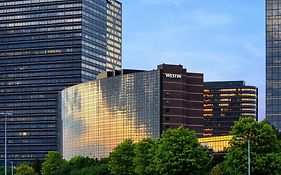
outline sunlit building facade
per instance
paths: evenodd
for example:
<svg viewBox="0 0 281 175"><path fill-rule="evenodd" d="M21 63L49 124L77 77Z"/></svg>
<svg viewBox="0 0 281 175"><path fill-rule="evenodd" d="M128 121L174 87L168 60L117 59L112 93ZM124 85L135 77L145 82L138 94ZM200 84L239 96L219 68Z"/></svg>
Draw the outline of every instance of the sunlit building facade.
<svg viewBox="0 0 281 175"><path fill-rule="evenodd" d="M246 85L244 81L224 81L220 82L208 82L204 83L204 110L203 114L204 118L204 136L223 136L228 135L231 128L234 124L234 122L238 120L242 117L250 117L258 119L258 89L255 87Z"/></svg>
<svg viewBox="0 0 281 175"><path fill-rule="evenodd" d="M280 131L281 131L281 49L280 51L281 45L281 5L281 1L277 0L266 0L266 120Z"/></svg>
<svg viewBox="0 0 281 175"><path fill-rule="evenodd" d="M61 139L60 137L61 148L64 158L69 159L75 156L87 156L100 158L107 157L114 147L126 139L131 139L138 141L144 138L158 138L165 129L178 127L182 125L197 132L198 136L202 136L202 131L203 127L202 123L203 105L203 74L187 72L182 66L174 65L167 65L163 64L158 66L158 70L148 71L123 70L123 74L115 76L108 77L108 73L102 75L96 80L80 84L67 88L61 92Z"/></svg>
<svg viewBox="0 0 281 175"><path fill-rule="evenodd" d="M227 135L225 136L216 136L203 138L199 138L198 140L201 144L203 146L211 150L215 153L225 153L229 147L229 144L231 140L233 137L232 135Z"/></svg>
<svg viewBox="0 0 281 175"><path fill-rule="evenodd" d="M28 162L33 161L37 158L43 161L48 151L57 150L57 112L58 92L69 86L95 79L97 75L101 72L109 70L121 70L121 33L122 11L121 3L116 1L98 0L2 0L0 3L0 112L10 112L14 115L8 117L8 160L15 162ZM4 159L4 121L2 117L0 125L0 159Z"/></svg>

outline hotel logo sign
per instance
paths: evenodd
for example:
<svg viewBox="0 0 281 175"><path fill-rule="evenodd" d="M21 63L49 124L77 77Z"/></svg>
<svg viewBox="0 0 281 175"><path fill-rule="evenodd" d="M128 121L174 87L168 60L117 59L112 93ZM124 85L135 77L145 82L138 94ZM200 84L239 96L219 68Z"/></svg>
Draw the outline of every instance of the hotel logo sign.
<svg viewBox="0 0 281 175"><path fill-rule="evenodd" d="M177 79L181 79L182 77L183 76L179 74L165 73L164 74L166 78Z"/></svg>

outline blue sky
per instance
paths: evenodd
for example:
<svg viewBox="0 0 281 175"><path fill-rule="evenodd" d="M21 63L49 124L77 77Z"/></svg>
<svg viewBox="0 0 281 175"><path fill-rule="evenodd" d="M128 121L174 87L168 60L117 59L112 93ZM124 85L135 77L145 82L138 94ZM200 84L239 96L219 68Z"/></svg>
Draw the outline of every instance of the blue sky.
<svg viewBox="0 0 281 175"><path fill-rule="evenodd" d="M244 80L250 85L256 85L259 89L259 119L264 118L265 82L265 6L264 0L121 0L123 4L123 68L150 69L155 69L158 64L164 63L181 64L190 71L195 72L203 72L205 81L234 80Z"/></svg>

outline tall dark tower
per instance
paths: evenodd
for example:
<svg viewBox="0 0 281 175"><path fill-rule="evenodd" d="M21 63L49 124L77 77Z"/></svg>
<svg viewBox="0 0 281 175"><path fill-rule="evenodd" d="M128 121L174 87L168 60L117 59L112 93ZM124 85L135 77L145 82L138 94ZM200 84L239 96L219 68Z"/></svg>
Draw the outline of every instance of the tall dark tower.
<svg viewBox="0 0 281 175"><path fill-rule="evenodd" d="M114 0L42 0L38 1L14 0L0 0L0 112L11 112L13 116L9 116L7 121L8 125L8 160L16 162L31 161L38 159L43 160L48 151L57 150L57 114L58 116L57 104L58 92L69 86L95 79L97 75L101 72L109 70L121 70L121 46L122 24L122 7L121 3ZM1 115L0 130L0 159L4 159L4 120Z"/></svg>
<svg viewBox="0 0 281 175"><path fill-rule="evenodd" d="M267 121L281 131L281 10L281 0L266 0L266 117Z"/></svg>

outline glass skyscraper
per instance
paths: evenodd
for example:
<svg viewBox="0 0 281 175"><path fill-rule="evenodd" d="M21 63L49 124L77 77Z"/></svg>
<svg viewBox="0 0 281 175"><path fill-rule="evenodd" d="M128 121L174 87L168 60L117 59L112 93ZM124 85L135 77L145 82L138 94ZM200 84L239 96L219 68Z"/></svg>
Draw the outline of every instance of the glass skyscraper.
<svg viewBox="0 0 281 175"><path fill-rule="evenodd" d="M36 159L43 160L48 151L57 150L57 104L58 92L69 86L95 79L100 72L111 70L121 70L122 4L114 0L10 0L2 0L0 3L0 112L11 112L13 115L8 117L8 159L15 162L32 161ZM4 120L1 115L0 132L0 159L4 159Z"/></svg>
<svg viewBox="0 0 281 175"><path fill-rule="evenodd" d="M266 117L267 121L281 131L281 48L281 0L266 0Z"/></svg>

